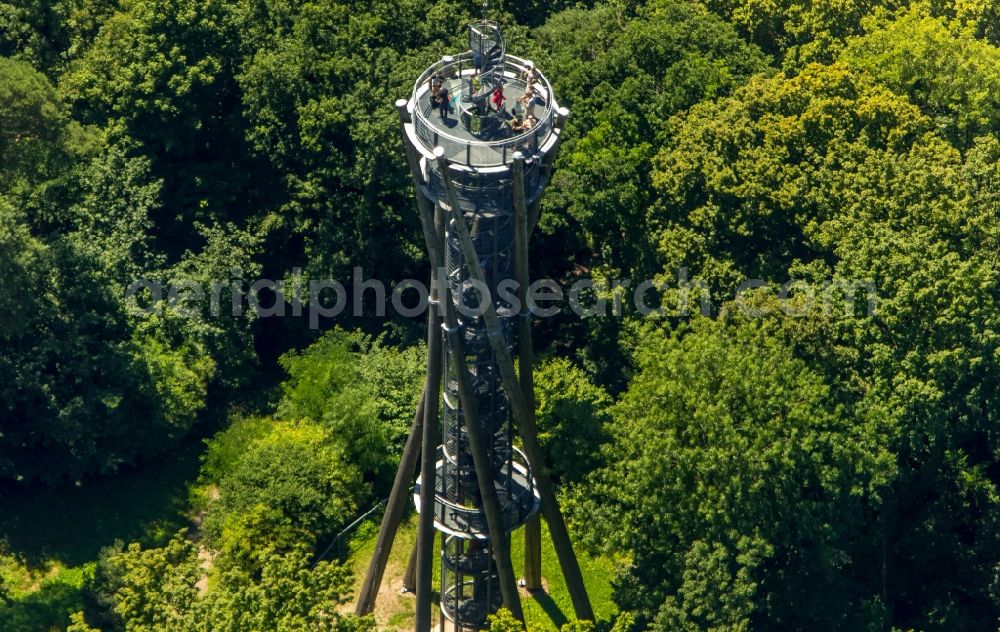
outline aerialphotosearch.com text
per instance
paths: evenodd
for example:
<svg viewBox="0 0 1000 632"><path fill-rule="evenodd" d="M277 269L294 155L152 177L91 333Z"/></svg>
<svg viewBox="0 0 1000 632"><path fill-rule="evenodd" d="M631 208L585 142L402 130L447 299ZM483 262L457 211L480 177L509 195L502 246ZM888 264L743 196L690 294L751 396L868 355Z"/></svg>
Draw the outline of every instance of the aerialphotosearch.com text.
<svg viewBox="0 0 1000 632"><path fill-rule="evenodd" d="M143 278L130 284L125 292L132 310L151 314L165 308L186 316L205 315L220 317L226 310L235 318L251 314L259 318L308 317L310 328L319 328L323 319L334 319L348 311L354 317L385 317L389 308L404 318L417 318L424 314L430 305L428 284L412 278L388 285L379 279L366 279L361 268L355 266L348 284L334 279L305 279L297 267L287 280L244 279L241 270L233 270L229 278L203 282L182 279L165 282ZM525 291L525 305L534 317L549 318L567 310L579 317L620 317L629 312L640 315L689 316L697 312L707 316L712 315L712 294L708 285L699 279L689 280L687 269L680 268L674 280L596 280L583 277L565 286L550 278L532 282ZM864 311L867 316L875 315L877 293L873 281L834 279L818 284L794 279L779 285L758 279L747 279L735 289L731 304L748 316L762 316L745 298L752 292L773 291L786 315L802 314L817 307L827 310L837 307ZM459 297L455 307L465 316L480 316L491 302L501 317L519 314L525 308L518 296L518 282L506 277L495 284L495 289L469 278L449 290ZM448 278L443 268L436 277L444 281ZM438 285L438 295L443 297L446 285Z"/></svg>

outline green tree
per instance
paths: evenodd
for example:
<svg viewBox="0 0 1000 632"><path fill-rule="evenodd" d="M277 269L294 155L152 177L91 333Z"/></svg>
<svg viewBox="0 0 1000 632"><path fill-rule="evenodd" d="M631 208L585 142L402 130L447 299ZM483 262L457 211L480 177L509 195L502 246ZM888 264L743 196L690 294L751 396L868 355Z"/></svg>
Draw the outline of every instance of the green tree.
<svg viewBox="0 0 1000 632"><path fill-rule="evenodd" d="M289 377L282 385L283 396L278 408L278 417L291 420L308 420L323 426L350 462L361 467L368 479L386 486L395 472L395 461L406 439L419 396L425 356L419 346L398 350L366 336L333 329L301 353L291 352L280 360Z"/></svg>
<svg viewBox="0 0 1000 632"><path fill-rule="evenodd" d="M543 230L563 229L551 245L555 252L566 252L558 242L580 227L585 246L595 254L587 266L602 264L620 273L641 275L649 272L647 231L642 216L649 203L651 161L657 145L662 142L670 116L702 100L727 94L750 76L767 68L764 55L741 40L732 28L697 4L659 0L631 8L615 3L601 4L592 9L571 9L556 14L534 33L535 58L551 82L560 102L571 110L566 140L557 160L558 168L552 185L544 198Z"/></svg>
<svg viewBox="0 0 1000 632"><path fill-rule="evenodd" d="M41 630L64 629L70 622L72 613L79 611L85 607L86 584L90 579L92 564L87 564L82 567L62 571L57 575L43 578L37 587L31 590L11 591L0 604L0 629L9 630Z"/></svg>
<svg viewBox="0 0 1000 632"><path fill-rule="evenodd" d="M906 4L906 0L885 2L877 0L847 0L843 2L832 0L820 0L807 5L789 0L770 2L759 0L709 0L708 6L731 20L745 35L771 53L787 57L795 61L829 61L846 37L860 33L862 19L878 7L890 9Z"/></svg>
<svg viewBox="0 0 1000 632"><path fill-rule="evenodd" d="M697 3L657 0L653 2L599 3L592 8L577 7L555 13L533 33L526 46L541 70L551 82L560 104L571 110L552 180L542 200L542 212L532 248L537 273L564 279L568 285L584 274L600 282L612 279L647 279L660 270L646 213L655 198L651 184L656 149L666 141L670 117L700 101L726 95L756 73L768 71L767 59L757 48L744 42L730 25ZM601 318L580 319L567 311L544 325L539 338L554 337L555 344L577 350L578 360L601 386L616 394L627 382L627 359L616 341L621 333L618 321Z"/></svg>
<svg viewBox="0 0 1000 632"><path fill-rule="evenodd" d="M118 4L118 0L54 0L50 2L34 2L30 0L11 0L0 3L0 56L15 57L26 62L53 79L65 69L67 61L72 58L93 38L103 21L112 14Z"/></svg>
<svg viewBox="0 0 1000 632"><path fill-rule="evenodd" d="M856 558L857 576L869 583L867 603L880 602L891 625L919 627L930 619L952 627L979 627L996 618L996 609L987 587L1000 552L984 534L993 528L995 490L987 474L997 458L988 429L998 391L993 375L997 343L992 333L998 295L995 261L996 227L994 165L998 143L990 134L977 138L965 156L936 132L934 123L915 104L840 64L807 67L796 77L755 80L728 99L698 105L676 120L676 135L658 157L659 169L653 180L661 196L650 215L664 227L657 238L666 271L687 267L710 287L719 307L749 277L771 284L768 294L790 278L809 281L816 293L802 292L803 305L785 304L810 317L771 319L800 356L822 373L860 426L880 429L898 467L890 488L869 508L877 518L856 539L872 548ZM945 578L928 575L925 564L952 570Z"/></svg>
<svg viewBox="0 0 1000 632"><path fill-rule="evenodd" d="M95 628L87 623L84 613L81 611L72 614L70 619L71 623L66 629L66 632L101 632L99 628Z"/></svg>
<svg viewBox="0 0 1000 632"><path fill-rule="evenodd" d="M790 0L708 0L707 5L735 24L744 35L770 53L783 58L786 68L800 68L810 62L829 62L836 58L848 38L860 35L869 30L870 22L904 13L911 8L946 19L953 30L966 32L998 42L997 6L988 0L937 0L930 2L907 0L815 0L807 4Z"/></svg>
<svg viewBox="0 0 1000 632"><path fill-rule="evenodd" d="M349 601L353 578L349 568L324 561L314 563L310 554L299 548L283 554L267 556L258 577L235 569L224 573L220 579L220 587L207 595L187 629L208 632L219 630L235 632L243 630L274 630L278 632L303 632L309 630L325 632L376 632L373 616L361 618L337 612L337 607Z"/></svg>
<svg viewBox="0 0 1000 632"><path fill-rule="evenodd" d="M489 628L490 632L524 632L524 626L510 611L505 608L501 608L497 613L488 616Z"/></svg>
<svg viewBox="0 0 1000 632"><path fill-rule="evenodd" d="M707 283L717 305L732 297L747 277L782 283L794 261L812 263L836 244L819 235L823 222L853 209L878 208L868 202L876 188L874 163L885 164L929 143L930 123L914 105L838 65L826 66L812 65L791 80L780 77L756 80L727 99L699 104L677 118L671 142L657 155L653 184L659 195L646 220L655 231L652 236L668 276L683 268ZM884 204L901 206L906 200L882 188Z"/></svg>
<svg viewBox="0 0 1000 632"><path fill-rule="evenodd" d="M586 374L566 359L556 358L542 363L534 374L537 422L539 431L539 441L546 454L553 474L564 482L578 481L598 465L600 447L608 439L605 426L611 401L604 391L590 382Z"/></svg>
<svg viewBox="0 0 1000 632"><path fill-rule="evenodd" d="M757 323L731 324L701 319L672 334L652 327L643 332L637 352L640 369L615 409L605 467L593 476L578 518L588 517L578 525L592 540L629 552L630 560L617 584L617 602L661 630L766 627L812 628L862 625L857 606L866 596L864 582L845 573L854 548L854 537L869 518L866 509L892 471L884 440L870 428L855 425L831 395L831 388L777 337L766 334Z"/></svg>
<svg viewBox="0 0 1000 632"><path fill-rule="evenodd" d="M237 79L242 95L242 111L247 121L246 139L250 147L280 177L267 201L263 222L275 243L274 262L284 267L309 262L307 274L347 278L353 266L362 266L367 274L388 278L409 272L423 253L419 227L410 198L412 185L399 158L398 116L391 104L398 98L408 96L420 71L447 51L458 49L469 6L454 2L376 0L361 7L330 0L311 3L239 2L231 10L243 44L243 60Z"/></svg>
<svg viewBox="0 0 1000 632"><path fill-rule="evenodd" d="M371 617L359 618L338 613L337 608L349 599L352 579L348 568L324 561L316 563L305 549L296 547L281 553L272 550L264 557L260 569L252 574L236 567L221 572L204 595L200 595L195 583L204 572L195 546L181 532L165 548L144 550L134 544L124 550L104 556L96 585L101 599L111 604L115 617L112 623L115 629L145 631L213 632L217 631L272 630L283 632L318 630L329 632L375 632Z"/></svg>
<svg viewBox="0 0 1000 632"><path fill-rule="evenodd" d="M152 213L162 192L145 159L132 156L122 147L102 148L109 134L85 130L73 121L46 78L20 62L0 58L0 73L6 97L0 110L0 226L5 247L0 264L7 276L0 294L0 309L5 323L0 350L0 368L7 390L0 420L2 435L0 470L5 478L58 480L114 471L118 466L170 444L187 433L207 404L213 383L232 379L233 367L252 357L248 323L219 317L209 326L198 327L165 304L156 305L153 316L137 318L122 299L128 285L141 278L155 278L166 260L152 249ZM208 259L215 245L231 237L209 234L202 259ZM228 263L248 263L242 243L227 255ZM186 269L209 267L193 256ZM221 344L219 332L235 332ZM242 330L243 346L236 344Z"/></svg>
<svg viewBox="0 0 1000 632"><path fill-rule="evenodd" d="M16 212L10 204L0 197L0 274L5 281L0 287L0 318L4 323L4 328L0 332L0 339L6 341L26 333L35 305L45 290L44 277L38 272L45 264L49 254L44 245L31 235L22 215Z"/></svg>
<svg viewBox="0 0 1000 632"><path fill-rule="evenodd" d="M197 556L197 549L186 537L185 532L180 532L163 548L143 549L137 544L131 544L125 551L107 551L99 564L97 580L102 599L109 604L118 628L137 632L178 631L187 629L188 617L195 606L198 595L195 585L202 572Z"/></svg>
<svg viewBox="0 0 1000 632"><path fill-rule="evenodd" d="M0 238L6 243L0 264L9 275L0 294L0 307L13 321L5 326L0 347L0 375L4 375L4 403L0 420L2 436L0 470L7 479L44 479L53 482L94 472L108 472L142 452L162 447L164 441L182 435L195 421L205 361L186 355L188 350L170 351L151 346L137 347L127 316L104 267L90 256L81 235L70 234L45 245L31 237L23 215L0 200Z"/></svg>
<svg viewBox="0 0 1000 632"><path fill-rule="evenodd" d="M64 75L61 86L82 119L110 129L113 143L138 147L150 163L151 176L162 181L161 204L152 209L152 217L157 228L155 245L176 260L187 250L198 246L196 221L209 226L245 216L253 178L266 187L266 174L254 169L242 138L245 124L240 112L239 95L234 76L238 62L237 39L227 15L226 4L215 0L149 0L129 3L103 23L94 41Z"/></svg>
<svg viewBox="0 0 1000 632"><path fill-rule="evenodd" d="M43 75L24 62L0 56L0 167L0 194L27 194L34 185L56 177L71 164L73 141L82 134L78 124L71 121L53 86Z"/></svg>
<svg viewBox="0 0 1000 632"><path fill-rule="evenodd" d="M267 434L254 440L217 482L219 499L210 505L205 527L208 543L221 554L216 563L221 569L238 568L250 573L259 572L268 557L276 552L284 552L301 545L317 548L320 542L326 542L352 518L364 489L356 467L344 461L319 426L294 424L274 424Z"/></svg>
<svg viewBox="0 0 1000 632"><path fill-rule="evenodd" d="M1000 102L996 99L1000 88L1000 49L966 30L950 29L943 18L929 16L923 8L914 8L878 30L870 30L867 35L849 40L842 57L851 68L867 71L881 84L906 97L919 106L945 138L961 149L968 149L979 134L1000 132Z"/></svg>
<svg viewBox="0 0 1000 632"><path fill-rule="evenodd" d="M0 3L0 56L17 57L41 69L46 69L58 63L59 53L67 36L67 17L68 2L37 3L20 0Z"/></svg>

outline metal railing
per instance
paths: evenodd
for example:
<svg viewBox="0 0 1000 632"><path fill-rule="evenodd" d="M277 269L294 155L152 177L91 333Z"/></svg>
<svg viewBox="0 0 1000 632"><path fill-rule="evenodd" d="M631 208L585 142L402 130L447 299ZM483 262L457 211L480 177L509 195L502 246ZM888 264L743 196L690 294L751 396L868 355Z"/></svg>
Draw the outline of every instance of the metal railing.
<svg viewBox="0 0 1000 632"><path fill-rule="evenodd" d="M358 517L335 535L333 539L320 555L315 558L312 567L315 567L318 562L326 559L329 554L336 549L338 557L342 557L350 551L345 551L344 544L350 538L360 525L384 509L389 499L386 498L379 501L370 509Z"/></svg>
<svg viewBox="0 0 1000 632"><path fill-rule="evenodd" d="M450 173L454 189L463 210L513 214L513 177L510 171L484 173L466 170L451 169ZM541 180L541 160L529 160L524 165L525 191L530 193L537 189ZM428 186L431 192L440 199L444 199L447 195L442 175L437 164L431 164L428 170ZM507 161L511 159L512 155L507 155Z"/></svg>
<svg viewBox="0 0 1000 632"><path fill-rule="evenodd" d="M513 483L511 492L507 492L501 486L497 488L501 509L501 517L505 530L510 531L523 524L536 508L536 500L534 480L528 460L520 450L513 448L513 469L503 472L503 476L511 478ZM485 514L481 506L471 505L467 506L452 502L445 497L444 477L439 467L435 488L436 496L433 510L436 522L446 528L440 530L472 536L489 532ZM444 461L443 446L437 446L437 458L439 462ZM415 494L419 493L420 482L415 487Z"/></svg>
<svg viewBox="0 0 1000 632"><path fill-rule="evenodd" d="M474 578L443 585L441 604L445 617L454 623L458 630L480 630L486 623L489 615L503 606L502 595L499 588L499 580L495 575L488 578Z"/></svg>
<svg viewBox="0 0 1000 632"><path fill-rule="evenodd" d="M432 65L423 72L415 83L412 96L413 108L413 122L417 135L429 150L441 146L449 160L472 166L499 166L511 162L514 152L521 151L529 155L537 151L551 134L554 127L556 108L551 85L545 76L539 72L537 83L541 85L545 103L540 112L536 107L535 115L538 121L531 130L502 139L489 140L461 138L449 133L443 126L434 124L431 116L435 107L429 101L430 80L438 71L448 80L464 81L465 75L474 72L472 54L467 52L454 56L448 56ZM507 54L503 68L508 85L524 88L526 84L520 77L527 69L527 61Z"/></svg>

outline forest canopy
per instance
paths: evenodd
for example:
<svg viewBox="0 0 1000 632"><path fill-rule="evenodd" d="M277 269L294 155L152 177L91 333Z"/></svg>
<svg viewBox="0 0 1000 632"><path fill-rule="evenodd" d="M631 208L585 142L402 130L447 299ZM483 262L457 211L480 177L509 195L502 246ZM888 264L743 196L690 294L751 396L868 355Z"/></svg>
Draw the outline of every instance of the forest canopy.
<svg viewBox="0 0 1000 632"><path fill-rule="evenodd" d="M489 6L516 54L535 61L570 114L531 243L531 277L596 282L593 298L615 300L612 281L656 282L664 307L687 299L695 309L641 312L628 300L621 315L581 318L567 307L535 324L535 402L542 452L580 553L610 564L606 602L601 622L558 621L571 630L988 630L1000 625L1000 6L989 0L635 0L569 1L507 0ZM355 269L389 284L430 275L394 104L433 61L467 46L464 28L483 8L466 0L5 0L0 3L0 499L0 630L412 630L412 623L348 615L358 579L350 545L371 536L369 509L387 496L421 392L426 354L423 319L379 313L377 294L366 294L360 316L263 318L245 301L254 279L272 279L292 289L304 279L352 279ZM166 480L169 464L191 462L170 497L94 499L89 526L60 516L75 548L31 522L33 498L67 499L141 476ZM142 280L189 288L218 286L214 301L152 300L134 285ZM492 629L519 630L520 622L501 612Z"/></svg>

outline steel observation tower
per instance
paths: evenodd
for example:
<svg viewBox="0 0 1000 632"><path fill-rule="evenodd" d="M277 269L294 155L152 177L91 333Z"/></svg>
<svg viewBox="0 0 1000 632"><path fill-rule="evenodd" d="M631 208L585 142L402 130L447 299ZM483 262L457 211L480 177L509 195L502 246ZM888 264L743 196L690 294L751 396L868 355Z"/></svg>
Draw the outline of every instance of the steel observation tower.
<svg viewBox="0 0 1000 632"><path fill-rule="evenodd" d="M403 588L416 593L416 631L425 632L431 629L433 557L440 556L439 629L461 632L485 629L488 616L504 605L522 620L521 596L511 560L510 533L527 524L523 589L541 590L541 529L536 513L545 517L578 619L594 620L581 573L539 449L534 416L530 314L525 297L528 284L528 239L539 216L539 201L548 182L568 110L559 107L548 80L531 62L508 54L500 25L485 18L468 26L468 51L442 57L418 78L409 99L396 102L432 271L427 339L428 353L426 381L381 525L377 545L356 605L357 614L370 614L381 585L387 558L403 515L418 461L421 465L412 496L419 514L418 534ZM515 282L521 309L515 313L500 298L499 285ZM450 97L444 113L440 105L443 91ZM497 112L498 91L505 99Z"/></svg>

